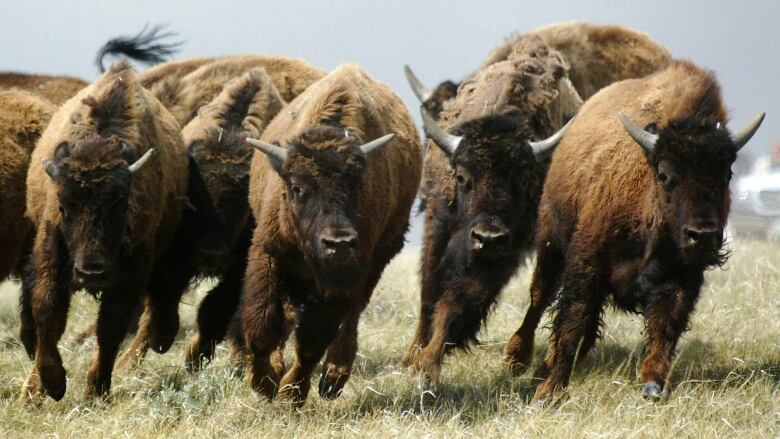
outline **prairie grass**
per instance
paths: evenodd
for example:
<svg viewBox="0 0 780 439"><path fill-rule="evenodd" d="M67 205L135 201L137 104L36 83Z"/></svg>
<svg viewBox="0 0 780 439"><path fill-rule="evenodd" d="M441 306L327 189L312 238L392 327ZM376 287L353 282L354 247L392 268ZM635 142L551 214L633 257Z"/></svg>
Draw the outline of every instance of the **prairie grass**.
<svg viewBox="0 0 780 439"><path fill-rule="evenodd" d="M734 243L734 254L724 270L710 271L690 329L679 346L673 374L674 389L669 397L655 404L642 398L636 377L644 348L641 318L612 310L606 314L602 340L573 376L570 398L558 407L541 407L527 404L535 388L529 376L511 377L501 359L504 343L519 325L528 302L529 266L521 268L504 292L481 337L483 344L468 353L458 353L446 359L441 386L422 392L406 371L395 367L416 324L418 296L418 252L406 250L389 265L361 321L359 355L350 381L338 401L320 400L314 387L304 408L297 411L258 398L228 360L227 347L219 347L217 360L198 375L189 375L182 366L184 340L193 333L196 307L204 288L185 296L181 309L183 327L173 348L165 355L150 354L140 371L116 371L110 401L89 401L84 398L85 380L94 340L76 346L74 336L95 318L96 302L85 294L74 296L66 333L60 345L68 375L68 390L62 402L46 401L39 407L26 407L15 400L31 364L18 340L17 285L9 282L0 286L0 437L232 437L508 437L780 437L780 247L754 240ZM539 330L537 360L543 358L548 331Z"/></svg>

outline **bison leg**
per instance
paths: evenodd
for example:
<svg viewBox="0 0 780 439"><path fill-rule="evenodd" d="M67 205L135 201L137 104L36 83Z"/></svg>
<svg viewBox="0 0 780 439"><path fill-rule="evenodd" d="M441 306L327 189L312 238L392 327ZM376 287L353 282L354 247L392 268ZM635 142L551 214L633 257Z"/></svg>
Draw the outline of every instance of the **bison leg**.
<svg viewBox="0 0 780 439"><path fill-rule="evenodd" d="M530 290L531 302L521 326L510 339L505 348L505 359L509 364L511 372L515 375L521 375L530 366L533 356L535 333L544 312L554 298L558 285L558 278L563 262L563 256L551 243L547 245L540 245L537 252L538 256Z"/></svg>
<svg viewBox="0 0 780 439"><path fill-rule="evenodd" d="M35 281L35 269L31 257L30 260L25 264L21 271L22 275L22 285L20 299L20 338L30 359L34 358L36 346L36 333L35 324L32 307L33 297L33 289Z"/></svg>
<svg viewBox="0 0 780 439"><path fill-rule="evenodd" d="M566 388L576 359L586 353L583 348L588 348L588 339L597 335L600 315L604 298L599 288L597 274L591 266L585 266L580 262L581 270L574 270L567 268L563 283L563 288L554 320L551 347L552 352L548 353L549 363L549 374L544 381L539 384L533 398L534 401L543 401Z"/></svg>
<svg viewBox="0 0 780 439"><path fill-rule="evenodd" d="M339 396L351 374L351 370L358 350L357 332L360 315L366 304L353 308L346 316L333 343L328 347L326 360L323 367L319 385L319 393L321 397L328 399L334 399Z"/></svg>
<svg viewBox="0 0 780 439"><path fill-rule="evenodd" d="M56 400L60 400L64 395L66 388L66 374L57 345L65 329L71 294L69 286L70 273L65 262L67 258L66 251L55 225L39 229L33 254L33 259L36 267L32 293L31 308L37 336L35 354L35 366L26 383L21 398L27 400L44 392Z"/></svg>
<svg viewBox="0 0 780 439"><path fill-rule="evenodd" d="M209 361L213 358L216 345L224 339L233 316L239 304L243 277L246 269L246 258L237 256L227 268L218 285L209 292L200 304L197 317L198 333L189 343L185 351L185 364L190 372L199 371L205 361Z"/></svg>
<svg viewBox="0 0 780 439"><path fill-rule="evenodd" d="M296 346L296 359L292 367L284 376L279 384L279 398L299 406L303 404L310 389L312 372L336 336L345 316L348 307L345 303L321 302L319 303L306 303L299 312L298 324L295 330Z"/></svg>
<svg viewBox="0 0 780 439"><path fill-rule="evenodd" d="M107 396L110 390L112 374L119 347L125 337L133 315L132 310L138 305L140 292L125 288L118 288L103 297L101 302L96 325L96 332L97 343L93 355L92 363L88 372L87 379L86 395L90 398Z"/></svg>
<svg viewBox="0 0 780 439"><path fill-rule="evenodd" d="M284 338L285 324L284 298L279 290L278 279L279 264L277 260L263 251L262 237L256 234L249 252L249 256L244 285L244 301L241 313L241 326L244 337L244 342L249 351L250 362L249 373L250 385L254 390L270 399L274 397L278 388L279 376L271 361L271 354L278 349Z"/></svg>
<svg viewBox="0 0 780 439"><path fill-rule="evenodd" d="M657 398L668 392L668 378L676 345L683 332L685 331L698 294L689 294L684 289L674 286L666 286L651 294L651 299L644 311L650 351L641 368L640 379L643 384L643 396L653 398Z"/></svg>
<svg viewBox="0 0 780 439"><path fill-rule="evenodd" d="M431 323L436 305L441 293L436 277L436 270L450 236L433 232L439 226L433 219L434 202L427 208L432 212L426 211L426 218L421 263L421 292L420 313L415 333L398 365L402 367L411 367L417 356L429 342L431 334Z"/></svg>

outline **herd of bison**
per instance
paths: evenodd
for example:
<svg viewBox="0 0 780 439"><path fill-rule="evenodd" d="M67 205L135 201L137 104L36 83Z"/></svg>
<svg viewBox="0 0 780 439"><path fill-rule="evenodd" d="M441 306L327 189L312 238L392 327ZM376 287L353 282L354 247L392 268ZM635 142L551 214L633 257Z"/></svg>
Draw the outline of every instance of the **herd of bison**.
<svg viewBox="0 0 780 439"><path fill-rule="evenodd" d="M88 397L108 396L115 364L138 365L150 349L162 355L171 347L179 329L179 302L194 280L217 279L197 310L197 333L186 345L185 366L194 374L214 357L216 345L227 339L233 360L245 365L250 386L265 397L303 404L311 387L311 375L324 356L318 391L323 398L337 398L349 378L356 355L358 322L386 265L402 249L413 203L418 197L424 218L419 322L400 363L427 385L438 383L445 354L472 345L503 287L528 255L536 255L527 315L506 345L505 359L513 374L522 375L532 363L535 330L548 307L553 314L548 353L533 373L539 383L533 401L550 401L564 396L573 367L595 345L606 301L644 317L648 349L639 374L643 396L656 399L668 393L672 357L700 294L704 270L727 262L722 239L729 211L731 165L764 119L761 113L742 130L732 132L715 75L689 61L673 59L669 52L642 33L616 26L564 22L518 34L501 43L473 73L460 82L444 81L431 91L406 67L405 74L420 103L426 141L422 145L413 119L400 97L353 62L326 73L302 60L277 56L251 55L173 60L136 73L127 61L118 62L91 84L69 77L0 73L0 279L21 278L20 338L34 366L22 389L21 400L61 399L66 391L66 371L57 345L65 329L71 295L83 289L101 301L95 323L81 335L98 340L87 376ZM142 34L130 39L112 41L99 53L155 60L172 51ZM295 358L288 368L283 358L286 341L293 334ZM120 346L129 333L133 338L120 356Z"/></svg>

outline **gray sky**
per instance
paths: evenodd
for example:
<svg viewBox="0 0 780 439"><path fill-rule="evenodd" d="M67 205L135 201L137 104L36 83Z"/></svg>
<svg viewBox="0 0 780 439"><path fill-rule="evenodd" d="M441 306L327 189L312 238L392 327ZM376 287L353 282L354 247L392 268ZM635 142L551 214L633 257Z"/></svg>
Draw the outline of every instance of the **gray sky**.
<svg viewBox="0 0 780 439"><path fill-rule="evenodd" d="M96 50L110 37L137 33L145 23L168 23L186 42L179 57L249 53L277 54L302 58L328 71L345 61L357 61L375 78L386 83L402 96L418 120L417 105L401 73L403 64L408 63L429 87L446 78L458 80L473 70L494 46L512 33L555 22L577 20L606 24L618 24L646 32L678 57L687 58L716 72L722 86L734 129L739 128L760 111L767 111L767 120L747 149L752 156L764 151L770 140L780 137L777 128L780 121L780 82L776 73L780 59L780 2L774 1L621 1L507 1L420 1L410 0L298 2L294 1L135 1L109 2L96 0L53 2L32 0L5 2L0 18L0 49L5 63L0 70L68 74L90 80L98 76L93 60Z"/></svg>

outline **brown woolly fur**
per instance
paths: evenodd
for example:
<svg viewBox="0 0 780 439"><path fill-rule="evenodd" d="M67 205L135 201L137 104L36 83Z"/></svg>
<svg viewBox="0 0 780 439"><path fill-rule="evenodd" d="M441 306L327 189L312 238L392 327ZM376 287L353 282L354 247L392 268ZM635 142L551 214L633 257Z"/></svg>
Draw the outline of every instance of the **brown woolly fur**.
<svg viewBox="0 0 780 439"><path fill-rule="evenodd" d="M66 76L60 76L38 75L10 72L0 72L0 89L9 89L16 88L30 91L39 95L45 98L55 105L60 105L76 94L88 84L80 79Z"/></svg>
<svg viewBox="0 0 780 439"><path fill-rule="evenodd" d="M570 66L569 77L582 99L586 100L600 89L614 82L626 79L643 77L665 66L671 59L670 53L643 33L619 26L609 25L597 25L581 22L566 22L553 24L511 37L507 41L495 48L482 64L481 68L506 59L516 50L516 46L526 35L536 35L552 48L560 52Z"/></svg>
<svg viewBox="0 0 780 439"><path fill-rule="evenodd" d="M523 324L507 345L506 354L515 372L522 372L531 362L534 332L545 308L556 298L551 347L536 376L546 379L538 386L535 399L544 399L566 388L576 358L584 357L597 339L603 305L608 298L620 309L644 313L650 353L639 371L645 396L656 397L669 390L668 376L676 343L687 326L707 268L725 263L720 247L729 207L730 166L736 158L736 149L725 126L727 115L721 100L720 89L712 74L687 61L674 61L666 68L646 78L625 80L606 87L587 101L554 154L540 204L537 237L537 264L531 288L531 304ZM641 128L658 133L659 138L652 152L647 153L628 135L616 116L622 111Z"/></svg>
<svg viewBox="0 0 780 439"><path fill-rule="evenodd" d="M34 146L50 119L55 109L51 103L30 92L22 90L0 91L0 189L0 262L0 279L6 278L19 265L19 258L23 250L25 239L30 227L28 219L24 219L26 188L26 176L30 158Z"/></svg>
<svg viewBox="0 0 780 439"><path fill-rule="evenodd" d="M57 345L65 325L71 293L82 286L92 293L102 292L96 332L98 344L88 376L88 395L95 396L108 395L115 356L126 331L132 310L146 292L147 303L155 304L161 286L148 279L159 279L153 269L177 230L183 209L187 204L187 158L178 125L161 104L141 86L129 64L122 61L59 108L41 137L33 153L27 180L27 215L36 227L31 269L24 275L23 294L29 294L30 310L23 309L22 340L36 363L21 395L25 400L45 393L58 401L65 393L65 372ZM153 147L155 154L136 172L130 166ZM33 325L23 317L27 311L32 317Z"/></svg>
<svg viewBox="0 0 780 439"><path fill-rule="evenodd" d="M256 68L229 82L212 102L201 108L199 113L182 131L190 158L189 199L195 210L186 212L170 255L166 256L170 308L175 314L181 296L193 279L215 278L219 281L201 303L198 314L198 334L188 345L186 363L191 370L198 370L204 361L212 360L216 345L223 340L239 302L242 282L246 266L247 252L254 223L251 218L248 201L249 171L254 149L245 142L247 137L259 137L273 117L283 108L284 102L263 68ZM153 321L142 318L141 327L121 363L138 363L153 344L149 339Z"/></svg>
<svg viewBox="0 0 780 439"><path fill-rule="evenodd" d="M191 72L208 63L212 62L217 58L193 58L189 59L171 61L157 65L146 70L138 75L140 84L148 90L168 109L171 105L175 103L178 95L179 84L182 78Z"/></svg>
<svg viewBox="0 0 780 439"><path fill-rule="evenodd" d="M551 49L538 38L531 36L519 40L510 59L495 63L481 70L460 85L457 96L446 102L438 122L442 128L449 129L471 120L493 114L505 114L520 121L530 129L533 140L542 139L554 133L574 114L581 104L577 94L562 94L560 84L567 74L568 66L560 53ZM428 140L426 144L425 162L420 192L420 198L427 201L432 191L450 201L453 196L454 183L451 166L445 154Z"/></svg>
<svg viewBox="0 0 780 439"><path fill-rule="evenodd" d="M270 398L276 395L302 405L309 390L311 373L327 349L319 390L321 396L331 398L338 396L349 376L357 350L357 329L360 313L364 309L385 266L402 247L412 203L419 183L421 163L418 135L412 119L399 97L386 86L375 81L356 64L344 64L312 85L277 115L262 135L262 141L280 144L289 151L286 161L271 163L264 153L256 152L252 164L250 183L250 205L257 223L249 253L241 315L244 339L251 354L250 380L253 388ZM296 319L296 361L286 374L280 353L292 328L292 317ZM382 149L368 156L356 147L390 133L396 137ZM331 254L326 251L331 244L335 250Z"/></svg>
<svg viewBox="0 0 780 439"><path fill-rule="evenodd" d="M315 81L323 77L325 73L302 60L277 56L253 55L240 55L218 58L192 71L178 80L175 92L170 90L166 93L173 96L163 99L167 107L182 126L186 125L197 113L202 106L207 104L220 92L228 81L241 75L252 68L264 68L283 99L289 102Z"/></svg>

